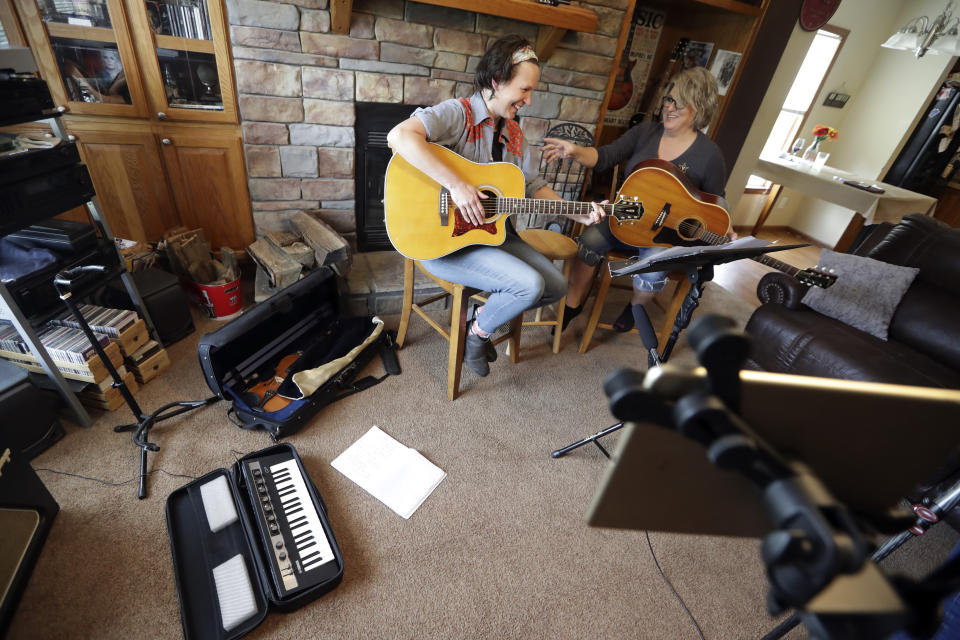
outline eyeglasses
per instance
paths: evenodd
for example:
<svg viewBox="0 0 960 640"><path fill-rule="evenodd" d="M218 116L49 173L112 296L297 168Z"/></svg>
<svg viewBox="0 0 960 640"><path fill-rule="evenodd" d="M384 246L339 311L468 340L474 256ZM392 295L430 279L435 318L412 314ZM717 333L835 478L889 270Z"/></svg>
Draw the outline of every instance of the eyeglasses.
<svg viewBox="0 0 960 640"><path fill-rule="evenodd" d="M672 105L676 110L682 110L686 105L680 105L674 97L670 95L667 95L662 98L662 106Z"/></svg>

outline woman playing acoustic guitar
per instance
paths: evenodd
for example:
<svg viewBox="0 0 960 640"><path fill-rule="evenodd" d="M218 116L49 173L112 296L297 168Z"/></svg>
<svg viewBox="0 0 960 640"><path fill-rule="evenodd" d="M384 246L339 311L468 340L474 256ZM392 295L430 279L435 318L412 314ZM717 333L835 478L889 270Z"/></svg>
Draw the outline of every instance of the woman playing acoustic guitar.
<svg viewBox="0 0 960 640"><path fill-rule="evenodd" d="M482 200L489 198L474 185L463 180L430 151L429 142L441 145L474 162L483 163L502 161L517 165L524 173L526 198L561 199L538 173L519 125L514 119L520 108L529 104L540 77L539 63L530 42L518 36L506 36L493 43L479 62L475 74L473 95L468 98L450 99L432 107L416 110L412 117L393 128L387 138L391 147L409 163L447 189L460 214L472 225L481 225L485 218ZM421 262L424 267L437 277L492 293L473 322L466 340L464 364L479 376L486 376L497 354L489 339L492 332L526 310L555 302L566 294L567 284L559 270L545 257L527 244L515 233L509 232L500 246L467 246L442 257ZM575 216L578 221L590 225L602 219L604 211L595 205L589 215Z"/></svg>
<svg viewBox="0 0 960 640"><path fill-rule="evenodd" d="M698 130L709 124L716 112L718 101L717 85L713 76L703 67L694 67L678 74L663 99L662 122L645 122L631 128L613 142L601 147L582 147L565 140L544 138L543 157L551 161L570 157L588 168L607 169L627 160L627 176L639 162L655 158L673 162L700 191L721 196L725 193L726 170L722 154L716 144ZM623 243L612 235L608 225L596 225L586 230L579 238L578 260L572 270L564 319L564 328L581 310L597 265L609 251L638 252L641 257L649 257L663 248L637 248ZM633 276L634 291L632 299L614 323L614 328L622 332L629 331L636 324L647 351L658 348L655 332L643 306L665 287L667 272L637 274Z"/></svg>

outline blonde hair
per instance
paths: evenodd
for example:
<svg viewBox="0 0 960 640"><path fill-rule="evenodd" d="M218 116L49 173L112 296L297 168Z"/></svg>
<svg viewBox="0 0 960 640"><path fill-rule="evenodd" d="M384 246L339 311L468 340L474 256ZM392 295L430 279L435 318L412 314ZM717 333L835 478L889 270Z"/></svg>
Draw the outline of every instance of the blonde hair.
<svg viewBox="0 0 960 640"><path fill-rule="evenodd" d="M690 105L694 110L693 128L699 130L710 124L718 109L718 85L713 75L703 67L692 67L681 72L672 79L672 88L668 91L679 107Z"/></svg>

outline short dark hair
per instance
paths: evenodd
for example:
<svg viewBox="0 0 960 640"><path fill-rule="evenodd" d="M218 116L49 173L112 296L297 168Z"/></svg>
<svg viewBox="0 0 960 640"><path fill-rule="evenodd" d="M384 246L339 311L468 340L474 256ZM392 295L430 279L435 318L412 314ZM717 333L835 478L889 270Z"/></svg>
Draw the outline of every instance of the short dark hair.
<svg viewBox="0 0 960 640"><path fill-rule="evenodd" d="M478 64L474 78L474 91L481 91L485 89L493 90L493 83L503 84L510 81L516 73L516 65L512 62L513 53L525 47L533 47L527 39L517 35L508 35L499 39L488 48ZM525 61L540 65L536 59L531 58Z"/></svg>

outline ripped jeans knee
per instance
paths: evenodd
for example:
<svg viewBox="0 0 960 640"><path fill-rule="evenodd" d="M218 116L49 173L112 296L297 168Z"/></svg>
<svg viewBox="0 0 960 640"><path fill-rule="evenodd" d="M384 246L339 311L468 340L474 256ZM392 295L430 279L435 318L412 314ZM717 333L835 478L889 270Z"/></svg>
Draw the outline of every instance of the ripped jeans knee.
<svg viewBox="0 0 960 640"><path fill-rule="evenodd" d="M604 258L604 254L597 251L582 243L579 242L577 252L578 258L589 266L596 266Z"/></svg>

